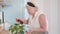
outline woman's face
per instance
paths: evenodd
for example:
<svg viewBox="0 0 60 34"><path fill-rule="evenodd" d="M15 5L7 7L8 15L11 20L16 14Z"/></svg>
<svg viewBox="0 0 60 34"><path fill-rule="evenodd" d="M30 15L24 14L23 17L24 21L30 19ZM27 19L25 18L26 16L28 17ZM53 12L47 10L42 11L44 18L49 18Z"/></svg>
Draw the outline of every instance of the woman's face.
<svg viewBox="0 0 60 34"><path fill-rule="evenodd" d="M28 5L26 5L27 10L30 15L36 14L34 13L38 10L37 9L36 7L32 7Z"/></svg>

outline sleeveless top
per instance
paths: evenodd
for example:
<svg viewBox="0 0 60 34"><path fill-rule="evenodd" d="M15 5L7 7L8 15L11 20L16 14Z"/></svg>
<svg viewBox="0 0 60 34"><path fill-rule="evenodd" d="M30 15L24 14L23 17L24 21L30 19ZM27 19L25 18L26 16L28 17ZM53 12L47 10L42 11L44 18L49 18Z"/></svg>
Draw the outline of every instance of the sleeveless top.
<svg viewBox="0 0 60 34"><path fill-rule="evenodd" d="M44 12L38 11L37 11L34 16L33 19L31 15L29 17L29 23L28 24L30 28L32 28L36 29L40 28L40 25L39 20L38 20L40 15L43 14L44 14Z"/></svg>

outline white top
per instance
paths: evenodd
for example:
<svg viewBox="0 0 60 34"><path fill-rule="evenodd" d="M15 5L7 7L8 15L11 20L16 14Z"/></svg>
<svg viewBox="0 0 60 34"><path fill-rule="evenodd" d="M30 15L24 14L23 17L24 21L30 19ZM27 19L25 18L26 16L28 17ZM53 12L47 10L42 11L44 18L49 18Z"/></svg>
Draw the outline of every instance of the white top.
<svg viewBox="0 0 60 34"><path fill-rule="evenodd" d="M40 28L40 24L38 19L41 14L45 14L44 13L40 11L41 12L37 11L39 12L36 12L34 17L33 20L31 15L30 14L29 20L29 24L27 24L31 27L29 28Z"/></svg>

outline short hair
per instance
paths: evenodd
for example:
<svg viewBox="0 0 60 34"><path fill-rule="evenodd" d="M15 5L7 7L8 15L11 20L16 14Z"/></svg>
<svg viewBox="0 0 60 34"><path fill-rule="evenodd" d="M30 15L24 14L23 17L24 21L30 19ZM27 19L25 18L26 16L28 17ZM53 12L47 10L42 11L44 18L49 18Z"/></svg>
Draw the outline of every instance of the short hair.
<svg viewBox="0 0 60 34"><path fill-rule="evenodd" d="M35 6L33 3L29 2L27 2L27 6L28 5L32 7L36 7Z"/></svg>

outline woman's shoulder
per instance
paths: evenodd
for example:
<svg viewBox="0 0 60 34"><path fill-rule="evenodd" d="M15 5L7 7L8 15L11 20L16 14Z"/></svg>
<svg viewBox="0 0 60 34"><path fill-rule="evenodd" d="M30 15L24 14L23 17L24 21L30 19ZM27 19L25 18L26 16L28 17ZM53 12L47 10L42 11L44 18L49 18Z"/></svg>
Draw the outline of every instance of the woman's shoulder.
<svg viewBox="0 0 60 34"><path fill-rule="evenodd" d="M45 12L40 11L38 15L38 19L46 18L46 16Z"/></svg>
<svg viewBox="0 0 60 34"><path fill-rule="evenodd" d="M46 13L42 11L38 11L39 14L44 14Z"/></svg>

